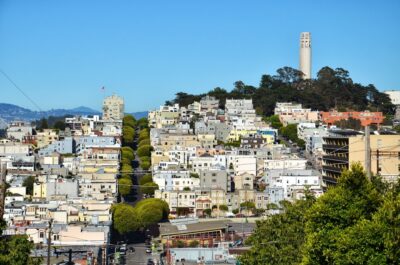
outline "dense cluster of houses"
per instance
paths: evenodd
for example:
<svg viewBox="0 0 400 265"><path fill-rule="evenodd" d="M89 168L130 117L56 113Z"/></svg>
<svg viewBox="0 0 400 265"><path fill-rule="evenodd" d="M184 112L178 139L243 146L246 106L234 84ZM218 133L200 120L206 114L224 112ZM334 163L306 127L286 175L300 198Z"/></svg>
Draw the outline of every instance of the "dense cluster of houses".
<svg viewBox="0 0 400 265"><path fill-rule="evenodd" d="M26 234L38 246L47 244L50 238L52 246L86 249L90 252L96 254L109 243L112 218L110 209L117 196L117 175L119 171L119 162L121 142L122 119L124 114L123 99L112 95L104 100L104 113L102 119L98 116L84 117L73 117L65 119L66 129L61 131L50 129L37 130L28 122L14 122L8 125L6 139L0 140L0 162L3 168L7 167L7 174L4 180L8 183L3 212L3 217L7 225L2 235Z"/></svg>

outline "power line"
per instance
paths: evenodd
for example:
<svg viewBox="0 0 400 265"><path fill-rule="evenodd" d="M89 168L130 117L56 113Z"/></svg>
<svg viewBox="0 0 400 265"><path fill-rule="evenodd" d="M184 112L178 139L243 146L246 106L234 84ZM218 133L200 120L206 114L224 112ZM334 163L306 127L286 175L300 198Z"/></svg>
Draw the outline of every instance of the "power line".
<svg viewBox="0 0 400 265"><path fill-rule="evenodd" d="M41 112L43 112L43 111L36 102L25 93L11 78L11 77L6 74L1 68L0 71L9 82L26 98Z"/></svg>

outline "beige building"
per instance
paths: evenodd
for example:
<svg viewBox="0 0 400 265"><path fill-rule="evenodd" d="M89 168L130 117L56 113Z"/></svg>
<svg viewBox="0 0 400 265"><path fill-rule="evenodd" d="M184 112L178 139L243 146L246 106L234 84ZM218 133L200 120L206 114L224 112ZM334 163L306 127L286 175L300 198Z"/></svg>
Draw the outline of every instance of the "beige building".
<svg viewBox="0 0 400 265"><path fill-rule="evenodd" d="M56 131L52 129L44 129L43 132L38 132L36 136L37 148L41 148L45 147L54 142L58 140L60 140Z"/></svg>
<svg viewBox="0 0 400 265"><path fill-rule="evenodd" d="M370 135L371 157L371 170L372 174L377 174L381 176L386 180L391 181L396 181L400 174L400 163L399 159L400 149L400 135ZM354 162L360 162L364 167L365 163L365 149L364 136L358 136L354 137L349 137L349 161L350 165Z"/></svg>
<svg viewBox="0 0 400 265"><path fill-rule="evenodd" d="M253 174L246 173L242 173L242 174L234 176L235 189L248 189L252 190L254 181L255 178Z"/></svg>
<svg viewBox="0 0 400 265"><path fill-rule="evenodd" d="M123 98L116 95L111 95L113 96L106 97L103 102L103 120L122 120L124 116L124 100Z"/></svg>
<svg viewBox="0 0 400 265"><path fill-rule="evenodd" d="M160 141L159 146L164 150L172 150L172 148L176 146L189 147L195 147L200 146L200 144L198 140L196 135L186 134L176 133L178 134L169 133L167 134L161 134L160 137Z"/></svg>

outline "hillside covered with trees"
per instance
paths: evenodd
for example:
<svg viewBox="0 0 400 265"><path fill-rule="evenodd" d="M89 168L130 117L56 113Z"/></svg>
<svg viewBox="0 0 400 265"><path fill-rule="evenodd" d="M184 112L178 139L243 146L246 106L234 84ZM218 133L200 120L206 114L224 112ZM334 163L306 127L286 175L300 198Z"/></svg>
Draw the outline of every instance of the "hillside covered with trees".
<svg viewBox="0 0 400 265"><path fill-rule="evenodd" d="M363 111L361 110L381 111L387 114L393 114L394 108L388 96L380 91L372 84L365 86L355 82L351 79L347 70L340 68L333 69L329 67L323 67L317 74L317 78L310 80L303 80L299 77L303 74L299 71L290 67L284 67L277 70L276 75L263 75L258 87L247 85L241 81L234 82L234 88L230 91L217 87L205 94L195 95L189 94L182 92L177 93L174 100L165 102L167 105L175 103L185 106L199 100L206 95L213 96L220 100L220 108L224 107L226 99L240 99L245 98L253 100L254 107L259 115L269 116L273 113L276 102L293 102L302 103L304 107L310 108L314 110L327 111L335 107L341 111L348 110Z"/></svg>

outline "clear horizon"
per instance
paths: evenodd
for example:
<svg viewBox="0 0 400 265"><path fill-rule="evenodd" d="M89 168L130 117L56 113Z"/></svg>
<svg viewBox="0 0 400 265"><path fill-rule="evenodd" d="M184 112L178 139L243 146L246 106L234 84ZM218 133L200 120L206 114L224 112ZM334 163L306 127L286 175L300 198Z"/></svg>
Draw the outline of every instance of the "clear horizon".
<svg viewBox="0 0 400 265"><path fill-rule="evenodd" d="M268 1L254 1L247 3L236 1L203 1L198 3L181 1L148 1L141 3L126 1L115 3L104 1L53 1L45 0L40 2L24 1L0 1L0 69L7 73L18 86L44 110L85 106L99 111L104 96L115 93L125 98L126 112L148 111L173 98L177 92L204 93L218 86L231 91L234 81L241 80L247 84L257 86L263 74L274 75L276 69L285 66L298 68L300 31L310 31L312 35L313 51L313 78L321 67L328 66L333 68L341 67L349 71L353 81L364 85L373 84L380 90L398 90L400 86L400 77L397 73L397 65L400 60L400 32L399 1L341 1L318 3L314 1L282 1L275 3ZM33 110L37 110L4 76L0 75L1 102L13 104Z"/></svg>

